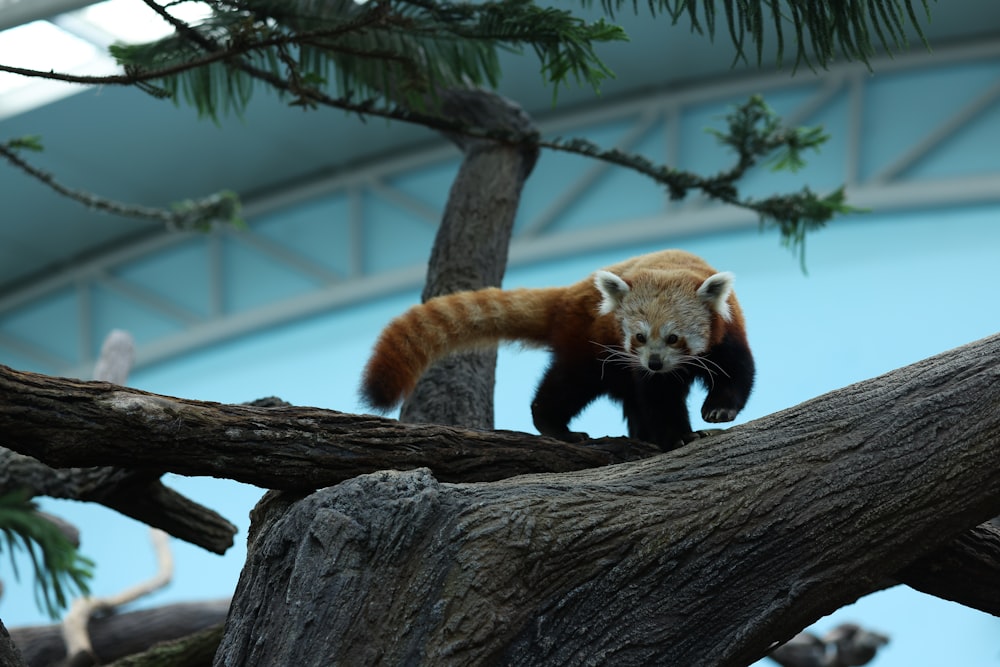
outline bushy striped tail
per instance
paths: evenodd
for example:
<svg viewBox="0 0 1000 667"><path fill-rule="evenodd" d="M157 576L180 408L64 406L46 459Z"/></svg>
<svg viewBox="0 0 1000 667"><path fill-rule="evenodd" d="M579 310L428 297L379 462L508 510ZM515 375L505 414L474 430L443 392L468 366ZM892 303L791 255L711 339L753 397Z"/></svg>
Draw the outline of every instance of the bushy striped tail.
<svg viewBox="0 0 1000 667"><path fill-rule="evenodd" d="M437 297L410 309L389 323L379 336L363 374L360 393L369 406L382 410L391 410L411 393L420 377L432 363L450 353L483 347L506 340L514 340L543 345L548 342L548 304L556 288L506 290L487 288Z"/></svg>

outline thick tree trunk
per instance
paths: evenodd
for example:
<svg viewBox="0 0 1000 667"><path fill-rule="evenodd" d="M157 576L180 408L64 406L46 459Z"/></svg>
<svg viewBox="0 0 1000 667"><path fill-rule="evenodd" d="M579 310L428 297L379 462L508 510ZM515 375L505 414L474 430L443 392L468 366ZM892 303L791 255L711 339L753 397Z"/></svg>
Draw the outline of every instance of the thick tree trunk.
<svg viewBox="0 0 1000 667"><path fill-rule="evenodd" d="M452 292L500 285L507 263L507 253L522 188L537 159L538 149L532 146L521 147L457 135L448 135L463 151L463 161L450 191L447 205L430 258L423 300ZM400 419L407 422L452 425L483 429L493 429L493 399L496 349L452 355L429 368L401 410ZM529 117L516 104L491 92L478 90L448 90L441 93L441 114L474 127L527 135L536 131Z"/></svg>
<svg viewBox="0 0 1000 667"><path fill-rule="evenodd" d="M814 400L671 453L638 462L566 474L518 477L490 484L441 484L426 470L374 473L315 493L294 503L261 508L216 665L353 664L485 664L746 665L814 620L880 587L897 572L1000 511L1000 338L995 337Z"/></svg>

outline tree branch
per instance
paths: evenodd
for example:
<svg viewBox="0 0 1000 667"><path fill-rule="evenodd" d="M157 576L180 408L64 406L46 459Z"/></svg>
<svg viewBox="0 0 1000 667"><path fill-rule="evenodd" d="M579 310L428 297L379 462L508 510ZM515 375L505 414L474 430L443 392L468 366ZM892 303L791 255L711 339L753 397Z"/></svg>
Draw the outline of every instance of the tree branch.
<svg viewBox="0 0 1000 667"><path fill-rule="evenodd" d="M225 405L166 397L110 384L59 379L0 367L0 443L56 466L111 465L231 478L269 488L305 491L334 484L365 472L430 466L441 481L490 481L530 472L563 472L646 458L659 452L653 446L621 438L604 438L586 447L521 433L477 431L430 425L404 425L389 419L307 408ZM999 462L975 462L984 456L1000 457L996 443L1000 434L1000 369L993 361L1000 353L1000 336L994 336L735 428L662 457L680 470L745 485L754 457L785 448L801 457L799 474L827 499L835 496L829 479L845 478L841 510L863 518L867 503L910 503L912 513L881 527L885 534L923 532L922 521L940 531L942 539L919 553L888 555L895 564L886 575L930 591L929 581L943 582L931 592L996 614L995 603L981 601L1000 585L1000 547L991 539L962 536L976 541L971 551L984 562L976 581L954 582L953 566L941 567L928 554L938 548L937 557L951 563L949 550L970 550L944 539L1000 513ZM906 500L914 489L953 483L960 467L967 487L940 505L942 518L961 511L963 519L950 522L927 517L929 500ZM866 489L861 478L884 454L881 450L896 451L895 481L881 479ZM761 472L768 482L755 492L784 504L783 473ZM715 468L704 468L713 455L720 457ZM987 441L987 451L965 452ZM951 460L948 470L940 470L940 460ZM967 496L978 492L976 505ZM795 524L808 520L808 511Z"/></svg>
<svg viewBox="0 0 1000 667"><path fill-rule="evenodd" d="M157 573L149 579L110 596L98 597L85 596L74 599L62 622L63 636L66 646L66 653L73 665L87 665L100 664L97 656L89 629L91 619L101 613L106 615L125 605L166 586L172 580L174 571L173 558L166 533L157 529L150 529L150 535L158 565Z"/></svg>
<svg viewBox="0 0 1000 667"><path fill-rule="evenodd" d="M228 598L191 603L175 603L142 610L114 613L93 618L88 627L93 643L93 649L101 664L145 650L153 644L185 637L213 626L221 625L225 620L230 604ZM10 628L10 636L24 655L25 663L34 667L64 665L67 655L60 624L45 625Z"/></svg>
<svg viewBox="0 0 1000 667"><path fill-rule="evenodd" d="M363 473L384 468L407 469L432 464L441 479L451 481L488 481L530 472L562 472L647 457L660 450L651 445L614 437L600 440L591 448L515 432L480 431L424 424L404 425L390 419L310 408L228 405L162 396L106 383L55 378L0 366L0 444L55 466L109 465L233 479L271 489L310 490L337 483Z"/></svg>
<svg viewBox="0 0 1000 667"><path fill-rule="evenodd" d="M896 573L895 578L902 583L922 592L959 603L1000 617L1000 527L988 521L962 534L944 546L911 563Z"/></svg>
<svg viewBox="0 0 1000 667"><path fill-rule="evenodd" d="M162 529L174 536L218 554L224 553L232 546L237 527L214 511L195 502L163 484L158 474L147 469L127 470L104 467L71 467L67 469L55 470L32 457L19 454L0 447L0 491L27 489L31 496L45 495L51 497L98 503L148 525ZM0 426L0 445L8 442Z"/></svg>
<svg viewBox="0 0 1000 667"><path fill-rule="evenodd" d="M730 114L728 131L714 133L737 152L734 166L708 177L650 162L645 157L616 150L604 150L584 139L542 139L531 126L500 128L468 122L467 117L438 112L429 95L424 101L427 111L420 111L398 104L382 104L375 98L360 100L351 91L338 98L304 82L316 79L316 73L305 71L295 62L277 57L287 64L288 73L283 77L249 62L239 49L232 52L200 35L196 45L208 51L212 62L219 61L232 71L267 84L276 91L294 96L293 104L312 108L322 106L341 109L366 117L377 117L419 125L457 137L503 144L527 153L541 149L565 152L623 167L645 176L667 190L672 199L680 199L693 191L700 192L710 199L756 212L762 223L777 223L786 244L800 247L806 231L822 226L836 215L856 211L846 204L843 187L821 198L806 187L797 192L760 199L740 196L734 182L750 167L777 150L791 154L793 164L801 162L798 153L805 148L814 148L826 140L826 136L814 129L781 128L778 117L756 96ZM67 187L19 156L12 144L0 144L0 156L53 189L88 206L128 216L161 221L173 228L200 227L218 219L240 223L238 202L232 193L222 192L169 211L120 203ZM149 90L151 82L209 65L200 58L156 70L129 69L125 74L105 77L76 77L59 73L58 78L93 84L132 85ZM0 65L0 71L52 78L56 73L27 70ZM395 91L382 91L391 102Z"/></svg>
<svg viewBox="0 0 1000 667"><path fill-rule="evenodd" d="M236 529L234 525L213 511L194 502L164 485L159 478L161 474L146 469L124 470L111 467L92 467L55 470L34 459L0 447L0 492L25 489L31 497L39 495L100 503L125 515L216 553L224 553L232 544ZM127 331L112 330L105 339L94 372L96 379L120 385L126 384L134 359L134 340Z"/></svg>
<svg viewBox="0 0 1000 667"><path fill-rule="evenodd" d="M867 664L875 657L879 649L888 644L889 638L879 633L849 623L837 626L821 638L807 632L799 633L786 643L768 653L768 657L784 667L855 667Z"/></svg>

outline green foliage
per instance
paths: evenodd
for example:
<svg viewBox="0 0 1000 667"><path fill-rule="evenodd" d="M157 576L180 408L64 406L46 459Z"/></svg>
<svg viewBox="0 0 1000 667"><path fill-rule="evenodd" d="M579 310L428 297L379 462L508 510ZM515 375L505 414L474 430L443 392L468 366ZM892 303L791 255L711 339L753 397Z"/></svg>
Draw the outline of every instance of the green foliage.
<svg viewBox="0 0 1000 667"><path fill-rule="evenodd" d="M45 149L42 144L40 135L27 135L6 141L4 146L11 151L26 150L36 152L41 152Z"/></svg>
<svg viewBox="0 0 1000 667"><path fill-rule="evenodd" d="M825 67L841 55L849 60L858 60L868 65L878 46L890 54L908 47L907 29L912 28L926 45L926 40L919 22L917 5L921 6L925 18L929 18L929 0L840 0L833 2L805 2L795 0L647 0L650 11L667 13L675 24L686 17L694 30L714 38L720 18L719 4L728 34L737 51L737 58L747 62L748 40L752 46L757 64L763 63L765 40L774 38L778 65L784 60L787 32L794 33L795 67L804 64L810 68ZM600 0L607 13L618 11L630 1L634 11L639 11L639 0Z"/></svg>
<svg viewBox="0 0 1000 667"><path fill-rule="evenodd" d="M566 10L538 6L531 0L485 0L475 3L444 0L206 0L214 13L199 25L184 24L169 13L170 5L148 4L175 27L175 35L151 44L113 46L111 52L127 70L123 81L157 96L184 102L217 121L223 113L243 113L257 85L284 95L290 104L309 108L328 106L359 114L420 124L440 131L571 152L623 166L652 177L677 199L694 189L715 200L756 211L763 225L777 225L785 243L802 256L806 231L820 227L837 214L857 211L845 204L843 189L823 198L805 188L796 193L759 200L740 196L735 183L752 166L762 164L776 171L801 169L805 150L817 150L828 138L821 128L786 128L758 96L729 115L727 130L712 133L738 155L734 168L708 178L652 163L641 156L603 150L583 139L543 141L538 137L466 126L435 113L437 90L497 85L500 76L498 50L535 50L543 77L556 90L571 80L597 88L612 73L595 53L597 44L627 39L622 29L603 20L587 23ZM806 3L790 0L647 0L651 13L667 12L675 23L687 19L694 30L714 36L721 8L731 40L744 60L747 41L754 43L760 63L764 40L773 31L780 62L789 25L795 29L796 63L825 66L840 53L866 62L874 52L873 38L887 50L903 48L911 25L922 36L913 0L851 0L834 3ZM228 191L197 201L179 202L169 211L120 204L67 188L20 159L17 150L41 148L34 137L0 144L0 155L57 191L97 209L165 222L169 228L206 229L220 220L242 226L238 198ZM621 9L627 0L601 0L608 14ZM632 0L632 10L639 11L639 0ZM920 0L926 13L928 0Z"/></svg>
<svg viewBox="0 0 1000 667"><path fill-rule="evenodd" d="M188 229L208 232L215 223L229 224L239 229L246 229L246 224L241 215L241 201L236 193L226 190L198 200L187 200L173 203L171 207L172 217L168 224L172 227L178 229Z"/></svg>
<svg viewBox="0 0 1000 667"><path fill-rule="evenodd" d="M594 52L597 44L628 39L621 28L601 20L589 24L567 10L538 6L531 0L486 0L474 3L443 0L298 1L266 0L206 0L214 9L212 16L197 26L175 20L164 7L157 10L176 27L175 35L151 44L112 46L110 52L143 89L154 95L184 101L211 118L246 109L256 79L290 96L291 105L317 107L314 90L328 88L333 95L352 100L382 100L412 109L423 109L440 87L497 86L500 75L497 51L533 49L540 60L542 77L553 86L553 94L571 79L599 89L602 80L614 75ZM907 30L912 29L924 40L915 0L851 0L827 3L786 0L647 0L649 11L667 13L675 24L686 19L693 30L714 36L722 14L739 59L748 60L746 51L752 43L758 65L763 62L765 39L774 39L778 64L783 61L788 31L794 32L795 66L824 67L841 55L867 63L878 45L890 53L907 47ZM629 0L600 0L609 16L622 9ZM925 15L929 15L928 0L919 0ZM639 12L639 0L631 0L632 10Z"/></svg>
<svg viewBox="0 0 1000 667"><path fill-rule="evenodd" d="M725 117L728 130L724 132L711 128L706 129L722 144L731 148L747 163L744 168L750 166L762 159L774 171L787 170L795 172L806 164L801 152L808 149L818 152L820 148L830 137L819 127L786 128L779 117L760 95L753 95L746 104L734 106L730 114Z"/></svg>
<svg viewBox="0 0 1000 667"><path fill-rule="evenodd" d="M20 154L21 150L42 151L41 137L37 136L24 136L0 143L0 155L13 165L46 185L59 194L91 208L127 217L151 220L162 223L170 230L185 230L189 229L207 231L214 225L220 223L241 227L245 226L241 213L241 204L237 195L230 191L224 191L196 200L187 200L173 204L170 210L127 204L104 198L85 191L71 188L59 182L49 173L41 170L26 161Z"/></svg>
<svg viewBox="0 0 1000 667"><path fill-rule="evenodd" d="M684 198L692 190L699 191L714 200L754 211L760 218L762 228L776 225L781 235L781 243L799 255L804 270L805 237L808 232L821 228L836 215L861 211L846 204L843 187L828 196L819 196L806 186L797 192L760 199L741 197L736 184L748 170L758 165L768 166L773 170L797 170L805 164L802 154L805 150L817 150L830 138L820 127L784 128L780 117L756 94L746 102L735 106L725 118L726 130L706 129L737 155L734 167L709 177L654 164L644 157L615 150L603 150L588 141L581 139L542 141L538 145L555 150L575 153L620 165L646 175L665 187L671 198L677 200Z"/></svg>
<svg viewBox="0 0 1000 667"><path fill-rule="evenodd" d="M498 50L532 48L540 58L542 75L557 88L571 79L598 87L611 73L593 51L596 43L627 39L622 29L601 20L589 24L565 10L537 6L530 0L506 0L471 3L434 2L418 0L375 0L361 5L349 0L327 3L255 0L241 3L211 2L216 12L197 27L178 23L175 35L151 44L111 46L111 53L129 73L144 78L143 88L152 94L182 100L213 119L230 112L241 113L249 102L254 80L261 80L291 97L291 104L307 107L317 106L313 89L332 87L332 93L353 100L381 100L415 109L424 108L439 88L497 85L500 77ZM155 85L145 80L154 73Z"/></svg>
<svg viewBox="0 0 1000 667"><path fill-rule="evenodd" d="M215 15L198 26L189 27L157 42L130 45L116 44L109 48L110 54L125 67L126 72L133 75L152 70L165 72L165 76L157 79L158 86L144 80L140 87L149 94L184 102L197 108L202 113L216 119L221 112L241 112L250 100L253 82L246 74L236 75L224 59L214 59L204 44L212 44L216 40L227 40L238 44L242 34L242 24L237 15ZM250 53L246 58L251 62L261 59L258 53ZM222 46L212 50L223 53Z"/></svg>
<svg viewBox="0 0 1000 667"><path fill-rule="evenodd" d="M615 41L626 41L627 37L620 27L601 20L589 24L574 16L568 11L536 6L529 0L515 0L484 5L483 26L504 43L526 43L533 47L541 63L541 71L547 81L556 85L555 89L571 77L578 83L586 82L597 92L603 79L613 77L613 73L600 60L594 50L594 44Z"/></svg>
<svg viewBox="0 0 1000 667"><path fill-rule="evenodd" d="M738 156L737 167L723 175L723 180L733 183L750 168L758 164L769 167L774 171L796 171L806 164L801 152L808 150L818 151L830 137L819 127L785 128L779 116L765 102L761 96L755 94L744 104L735 106L726 117L728 131L709 130L722 144L731 148ZM824 197L819 196L806 186L799 192L786 195L776 195L762 200L744 199L737 204L758 212L761 226L776 225L780 232L781 243L799 255L803 272L805 269L805 241L807 233L821 228L836 215L862 211L847 205L843 187Z"/></svg>
<svg viewBox="0 0 1000 667"><path fill-rule="evenodd" d="M14 556L15 552L23 548L30 557L34 573L36 603L53 618L57 618L60 611L68 605L70 595L74 589L85 596L89 591L87 583L91 577L94 563L79 553L76 548L56 526L35 512L35 507L23 492L11 492L0 496L0 532L3 536L15 576L20 578Z"/></svg>

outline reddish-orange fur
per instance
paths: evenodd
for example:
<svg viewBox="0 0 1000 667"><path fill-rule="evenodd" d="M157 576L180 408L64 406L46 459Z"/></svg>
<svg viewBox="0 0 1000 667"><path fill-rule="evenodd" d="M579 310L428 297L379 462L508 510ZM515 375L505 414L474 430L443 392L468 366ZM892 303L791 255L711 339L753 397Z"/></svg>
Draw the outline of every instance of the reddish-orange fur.
<svg viewBox="0 0 1000 667"><path fill-rule="evenodd" d="M418 379L433 362L450 353L487 346L505 340L517 340L527 344L546 345L553 343L553 330L559 303L571 288L557 288L504 290L493 288L456 293L434 298L409 310L392 321L380 335L364 373L362 392L372 406L384 409L392 408L411 393ZM596 312L596 289L592 289L592 311Z"/></svg>
<svg viewBox="0 0 1000 667"><path fill-rule="evenodd" d="M587 435L570 431L569 423L591 401L604 394L621 403L630 437L645 440L670 450L693 438L686 400L691 385L696 379L708 389L700 414L707 422L730 422L743 408L752 388L755 370L744 327L743 315L732 291L733 274L718 273L698 257L681 251L669 250L631 258L567 287L508 290L492 288L443 296L414 307L390 323L379 338L364 373L361 391L371 406L389 410L409 394L429 364L449 353L510 340L550 348L552 358L531 403L534 424L540 433L565 440L580 440Z"/></svg>
<svg viewBox="0 0 1000 667"><path fill-rule="evenodd" d="M390 323L379 337L363 375L362 394L373 408L390 409L411 393L418 379L432 362L452 352L490 345L502 341L514 341L551 348L562 361L586 363L596 358L607 347L622 347L622 329L615 314L599 315L598 310L603 296L595 286L593 275L567 287L505 290L490 288L442 296L413 307ZM690 301L699 285L716 272L701 259L683 251L667 250L631 258L606 269L636 288L649 287L653 301L664 292L683 294ZM728 299L731 316L729 323L717 315L711 319L711 332L704 332L714 346L720 341L727 330L736 333L745 342L743 316L735 297L731 294Z"/></svg>

